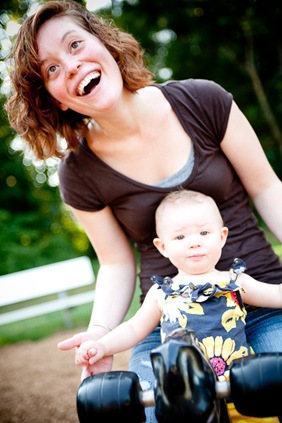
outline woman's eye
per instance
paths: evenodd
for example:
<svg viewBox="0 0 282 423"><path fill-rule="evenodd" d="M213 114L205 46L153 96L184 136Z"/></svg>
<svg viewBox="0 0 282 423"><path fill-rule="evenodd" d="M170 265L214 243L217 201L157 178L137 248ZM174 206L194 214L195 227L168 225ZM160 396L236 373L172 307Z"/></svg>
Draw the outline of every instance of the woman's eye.
<svg viewBox="0 0 282 423"><path fill-rule="evenodd" d="M202 231L201 230L200 235L204 236L208 235L208 231Z"/></svg>
<svg viewBox="0 0 282 423"><path fill-rule="evenodd" d="M51 65L48 69L48 74L51 75L56 71L57 67L55 65Z"/></svg>
<svg viewBox="0 0 282 423"><path fill-rule="evenodd" d="M175 238L178 240L183 240L184 239L184 235L180 235Z"/></svg>
<svg viewBox="0 0 282 423"><path fill-rule="evenodd" d="M76 49L78 48L81 42L82 41L73 41L71 44L71 48L75 50Z"/></svg>

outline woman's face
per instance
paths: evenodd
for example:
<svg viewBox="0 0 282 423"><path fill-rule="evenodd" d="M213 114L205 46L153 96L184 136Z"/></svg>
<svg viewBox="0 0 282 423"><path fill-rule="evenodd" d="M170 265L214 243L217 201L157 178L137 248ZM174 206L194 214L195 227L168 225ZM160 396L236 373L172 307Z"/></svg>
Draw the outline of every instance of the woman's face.
<svg viewBox="0 0 282 423"><path fill-rule="evenodd" d="M115 105L123 89L123 82L119 68L113 57L99 39L80 27L71 19L67 17L56 17L43 24L38 33L37 40L39 58L42 64L41 71L45 86L47 90L57 102L62 110L71 109L86 116L95 117L108 111Z"/></svg>

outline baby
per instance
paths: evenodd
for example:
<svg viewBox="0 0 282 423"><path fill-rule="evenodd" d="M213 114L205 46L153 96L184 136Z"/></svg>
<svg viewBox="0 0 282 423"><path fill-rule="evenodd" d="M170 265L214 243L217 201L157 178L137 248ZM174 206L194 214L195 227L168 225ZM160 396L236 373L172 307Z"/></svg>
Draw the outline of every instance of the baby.
<svg viewBox="0 0 282 423"><path fill-rule="evenodd" d="M219 380L228 380L230 363L236 358L255 353L247 342L244 328L246 313L243 301L251 305L262 307L282 308L282 285L273 285L260 282L245 273L245 263L236 257L229 271L219 271L215 267L220 257L228 235L228 229L224 224L218 208L212 198L194 191L180 190L170 194L163 199L156 211L156 238L152 241L161 254L168 258L177 269L177 274L172 278L156 275L152 276L153 285L150 289L141 307L132 318L120 325L97 341L86 341L77 349L76 364L87 367L90 375L94 364L102 358L131 348L145 337L157 326L161 323L162 342L174 329L185 328L193 330L197 337L200 348L209 359Z"/></svg>

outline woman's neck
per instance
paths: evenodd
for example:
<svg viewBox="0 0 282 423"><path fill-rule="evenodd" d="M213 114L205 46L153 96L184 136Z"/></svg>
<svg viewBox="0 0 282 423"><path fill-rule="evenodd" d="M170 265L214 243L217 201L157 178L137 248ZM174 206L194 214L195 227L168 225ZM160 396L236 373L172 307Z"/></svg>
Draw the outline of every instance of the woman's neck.
<svg viewBox="0 0 282 423"><path fill-rule="evenodd" d="M157 107L158 100L162 95L159 89L150 86L139 90L134 94L125 89L122 96L112 109L100 116L96 116L90 127L90 132L93 136L97 136L104 139L117 141L132 137L141 136L143 129L147 127L146 122L152 122L152 118L160 108ZM158 96L155 95L157 91Z"/></svg>

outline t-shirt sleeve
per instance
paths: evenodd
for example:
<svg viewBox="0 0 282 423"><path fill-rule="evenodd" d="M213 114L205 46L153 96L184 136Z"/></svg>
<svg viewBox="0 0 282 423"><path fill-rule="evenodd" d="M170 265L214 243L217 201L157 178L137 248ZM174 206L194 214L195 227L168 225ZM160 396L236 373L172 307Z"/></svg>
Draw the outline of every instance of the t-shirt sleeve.
<svg viewBox="0 0 282 423"><path fill-rule="evenodd" d="M90 163L87 163L87 158L71 151L68 155L61 160L58 170L60 195L63 202L77 209L87 211L97 211L101 210L106 206L100 198L99 193L99 189L89 182L90 180L87 176L87 172L91 172L91 167Z"/></svg>
<svg viewBox="0 0 282 423"><path fill-rule="evenodd" d="M206 126L211 132L215 140L220 143L224 137L226 131L233 98L232 94L227 91L221 86L213 81L198 79L193 81L195 92L202 117L206 122Z"/></svg>

